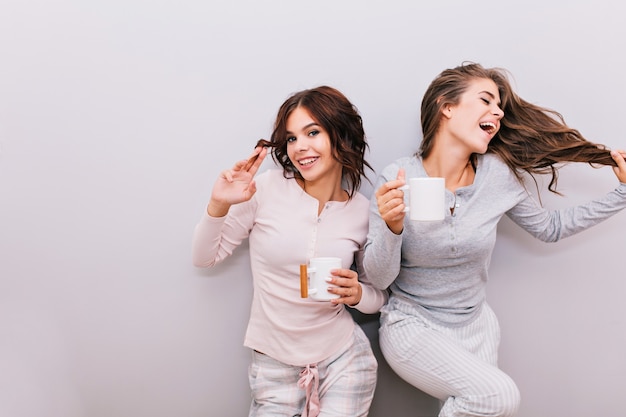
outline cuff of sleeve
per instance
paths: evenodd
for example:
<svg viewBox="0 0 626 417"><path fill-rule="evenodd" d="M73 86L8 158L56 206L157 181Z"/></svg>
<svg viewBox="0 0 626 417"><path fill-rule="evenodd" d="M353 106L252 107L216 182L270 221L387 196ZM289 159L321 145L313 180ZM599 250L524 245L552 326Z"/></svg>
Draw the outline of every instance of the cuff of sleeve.
<svg viewBox="0 0 626 417"><path fill-rule="evenodd" d="M202 223L205 223L213 225L218 225L224 223L227 217L228 216L216 217L210 216L209 214L205 212L201 220Z"/></svg>
<svg viewBox="0 0 626 417"><path fill-rule="evenodd" d="M361 283L362 290L362 294L361 299L359 303L353 306L348 306L358 310L363 313L368 314L373 314L379 312L380 308L387 302L388 296L388 292L385 290L379 290L372 287L372 286Z"/></svg>

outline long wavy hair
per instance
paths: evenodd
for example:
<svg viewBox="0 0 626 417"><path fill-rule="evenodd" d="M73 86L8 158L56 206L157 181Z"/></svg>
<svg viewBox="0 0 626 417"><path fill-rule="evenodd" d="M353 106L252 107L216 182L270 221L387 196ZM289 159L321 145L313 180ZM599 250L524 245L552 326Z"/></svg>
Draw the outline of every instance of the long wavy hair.
<svg viewBox="0 0 626 417"><path fill-rule="evenodd" d="M523 170L529 174L551 175L551 180L547 189L557 194L558 169L562 164L572 162L582 162L600 165L617 166L609 151L604 145L590 142L577 131L566 124L562 115L556 111L529 103L517 95L513 90L509 81L509 72L501 68L485 68L476 63L465 63L455 68L445 70L432 81L423 98L421 106L421 120L423 139L418 153L423 157L427 157L432 150L434 138L440 124L443 107L457 104L470 83L476 79L491 79L497 86L501 100L501 108L504 113L500 129L489 144L487 151L498 155L512 170L521 182ZM475 166L476 155L472 155L472 162Z"/></svg>
<svg viewBox="0 0 626 417"><path fill-rule="evenodd" d="M305 90L295 93L284 102L279 109L269 143L260 141L263 145L272 147L272 157L274 161L282 166L284 178L295 178L303 180L301 174L291 162L287 153L287 134L286 125L288 117L297 108L303 108L307 110L314 121L328 132L333 156L342 166L342 179L347 182L349 198L352 198L361 185L362 178L368 179L364 169L374 170L364 157L368 147L361 117L356 107L339 91L329 86L320 86L315 88Z"/></svg>

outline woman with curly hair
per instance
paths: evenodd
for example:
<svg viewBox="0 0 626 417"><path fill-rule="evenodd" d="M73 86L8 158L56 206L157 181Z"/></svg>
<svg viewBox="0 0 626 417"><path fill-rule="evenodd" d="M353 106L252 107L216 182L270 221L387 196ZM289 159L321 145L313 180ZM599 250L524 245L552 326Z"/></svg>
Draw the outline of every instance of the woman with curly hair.
<svg viewBox="0 0 626 417"><path fill-rule="evenodd" d="M356 109L342 93L331 87L322 86L293 94L280 106L270 141L260 141L249 159L237 162L232 168L222 172L214 185L207 209L196 228L193 243L193 263L199 267L210 267L228 257L245 239L249 239L250 256L254 290L250 317L244 343L253 353L248 375L253 398L249 416L329 416L344 417L367 416L376 384L377 363L367 338L345 306L366 313L376 313L387 300L387 292L373 288L353 267L367 237L369 200L358 191L368 165L364 157L367 146L361 118ZM327 290L338 298L321 302L301 297L300 265L315 257L340 257L343 267L334 271ZM255 176L268 151L283 169L272 169Z"/></svg>

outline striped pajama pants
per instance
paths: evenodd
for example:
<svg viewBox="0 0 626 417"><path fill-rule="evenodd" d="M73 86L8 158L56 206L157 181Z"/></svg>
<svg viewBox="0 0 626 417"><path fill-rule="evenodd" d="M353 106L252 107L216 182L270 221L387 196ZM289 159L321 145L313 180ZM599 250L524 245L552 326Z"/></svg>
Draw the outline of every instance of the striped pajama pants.
<svg viewBox="0 0 626 417"><path fill-rule="evenodd" d="M496 316L490 307L484 302L478 318L466 326L460 327L447 327L436 324L424 317L419 310L405 301L392 296L388 304L382 308L380 335L380 346L386 360L390 366L401 378L422 391L440 400L443 404L438 417L507 417L514 416L519 406L520 398L519 390L511 378L497 367L497 354L500 338L500 329Z"/></svg>
<svg viewBox="0 0 626 417"><path fill-rule="evenodd" d="M376 384L378 364L373 354L369 340L360 327L355 324L352 342L335 355L321 362L304 367L287 365L259 352L252 351L252 361L249 368L249 378L252 395L249 417L275 417L310 416L317 415L321 417L367 417L373 397ZM313 371L315 375L315 381L308 381L315 391L311 394L319 396L319 407L307 410L307 388L299 386L303 379L303 373L310 377Z"/></svg>

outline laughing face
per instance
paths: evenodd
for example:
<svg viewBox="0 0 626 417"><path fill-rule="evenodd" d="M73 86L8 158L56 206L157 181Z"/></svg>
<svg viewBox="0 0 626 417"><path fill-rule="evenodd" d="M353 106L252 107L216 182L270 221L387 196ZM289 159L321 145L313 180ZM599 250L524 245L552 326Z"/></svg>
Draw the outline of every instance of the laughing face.
<svg viewBox="0 0 626 417"><path fill-rule="evenodd" d="M329 174L332 181L342 177L342 165L333 157L329 133L313 119L305 108L299 107L292 111L286 121L287 147L287 153L293 165L300 173L305 181L314 182L324 178Z"/></svg>
<svg viewBox="0 0 626 417"><path fill-rule="evenodd" d="M488 144L500 128L500 122L504 114L500 106L500 96L497 86L491 79L480 79L472 80L461 97L459 103L444 109L444 116L448 119L447 128L447 133L451 135L462 145L466 147L469 153L486 153Z"/></svg>

